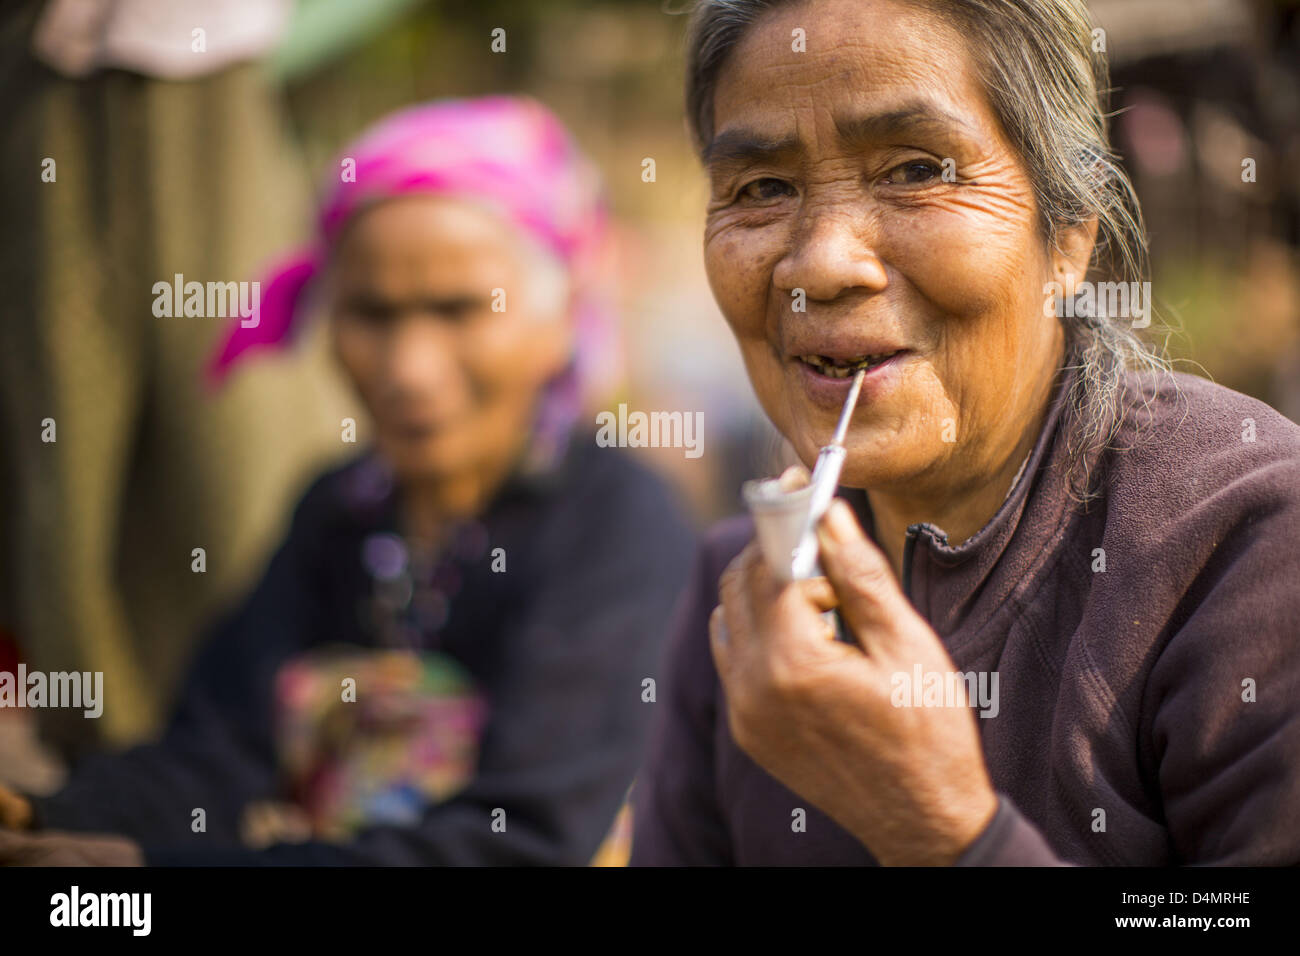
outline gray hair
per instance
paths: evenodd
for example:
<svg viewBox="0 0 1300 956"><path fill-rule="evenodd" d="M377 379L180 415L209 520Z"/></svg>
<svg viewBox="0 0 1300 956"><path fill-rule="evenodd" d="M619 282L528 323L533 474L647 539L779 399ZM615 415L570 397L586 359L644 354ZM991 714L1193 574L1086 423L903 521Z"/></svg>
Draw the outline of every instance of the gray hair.
<svg viewBox="0 0 1300 956"><path fill-rule="evenodd" d="M1097 219L1097 238L1089 270L1106 282L1141 283L1150 279L1146 232L1134 187L1110 144L1107 127L1109 75L1104 53L1095 49L1093 26L1084 0L906 0L923 6L958 29L979 66L992 107L1027 170L1034 189L1044 240L1055 244L1062 230ZM1127 316L1109 316L1102 310L1074 317L1061 319L1068 337L1066 366L1079 369L1066 404L1067 457L1071 494L1085 501L1096 496L1090 472L1097 452L1111 445L1120 426L1127 368L1169 372L1165 356L1138 336ZM702 150L713 136L713 97L719 74L733 48L765 11L803 0L696 0L687 34L686 115L697 150Z"/></svg>

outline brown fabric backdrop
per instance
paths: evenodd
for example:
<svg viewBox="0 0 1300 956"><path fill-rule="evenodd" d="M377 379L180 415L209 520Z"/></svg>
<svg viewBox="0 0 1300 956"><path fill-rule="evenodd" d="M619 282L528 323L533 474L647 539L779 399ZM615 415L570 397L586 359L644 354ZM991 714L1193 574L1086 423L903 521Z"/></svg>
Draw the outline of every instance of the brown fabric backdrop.
<svg viewBox="0 0 1300 956"><path fill-rule="evenodd" d="M68 753L99 742L128 743L156 730L205 617L254 579L302 484L326 461L355 447L340 444L339 418L358 413L334 376L319 332L291 358L254 362L215 401L201 393L196 370L225 323L219 318L154 317L152 285L177 273L201 282L246 280L306 230L306 179L288 137L276 92L251 63L193 82L165 82L115 70L72 81L44 68L27 53L36 4L5 15L0 31L0 209L0 280L4 312L0 327L0 539L0 623L15 632L28 669L104 671L106 704L101 720L84 720L78 710L39 713L49 739ZM206 548L207 574L191 572L191 549ZM43 443L41 423L47 416L57 422L57 443ZM57 181L41 182L43 158L57 163Z"/></svg>

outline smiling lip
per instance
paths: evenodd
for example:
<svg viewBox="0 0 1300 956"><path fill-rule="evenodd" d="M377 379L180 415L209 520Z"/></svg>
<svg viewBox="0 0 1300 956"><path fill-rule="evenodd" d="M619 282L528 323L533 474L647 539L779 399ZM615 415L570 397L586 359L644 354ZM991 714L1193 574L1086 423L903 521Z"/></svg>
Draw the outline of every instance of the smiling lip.
<svg viewBox="0 0 1300 956"><path fill-rule="evenodd" d="M846 374L841 377L833 377L820 371L802 357L807 353L789 357L799 377L800 386L813 404L835 410L842 407L853 381L853 374ZM878 401L899 381L901 368L912 354L910 350L904 349L893 350L886 348L878 352L859 352L855 356L839 357L843 363L863 355L889 354L888 358L868 367L858 399L858 407ZM837 358L823 353L813 353L825 358Z"/></svg>

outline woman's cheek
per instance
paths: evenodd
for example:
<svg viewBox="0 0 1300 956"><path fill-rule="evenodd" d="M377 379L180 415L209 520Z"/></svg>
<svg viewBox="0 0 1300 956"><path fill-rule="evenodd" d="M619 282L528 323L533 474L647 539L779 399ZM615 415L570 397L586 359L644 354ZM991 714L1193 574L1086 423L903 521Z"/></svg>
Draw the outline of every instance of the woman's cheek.
<svg viewBox="0 0 1300 956"><path fill-rule="evenodd" d="M1016 278L1024 269L1024 229L1018 224L1010 228L1006 223L951 203L898 215L890 225L893 265L906 274L914 287L941 315L958 317L983 315L996 307L1009 285L1024 281Z"/></svg>
<svg viewBox="0 0 1300 956"><path fill-rule="evenodd" d="M333 319L332 342L334 353L354 387L368 405L372 405L379 382L382 359L382 344L377 336L344 319Z"/></svg>
<svg viewBox="0 0 1300 956"><path fill-rule="evenodd" d="M710 287L725 318L738 336L764 334L767 296L776 257L776 240L770 228L744 228L734 224L711 222L706 233L705 248L705 265Z"/></svg>

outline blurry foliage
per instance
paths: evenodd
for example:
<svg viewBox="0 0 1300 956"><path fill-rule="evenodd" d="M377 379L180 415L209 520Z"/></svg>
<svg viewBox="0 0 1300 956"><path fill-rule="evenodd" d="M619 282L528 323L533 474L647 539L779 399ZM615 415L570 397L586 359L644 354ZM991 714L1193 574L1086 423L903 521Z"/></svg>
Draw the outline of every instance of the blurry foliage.
<svg viewBox="0 0 1300 956"><path fill-rule="evenodd" d="M1261 241L1252 245L1248 255L1237 257L1182 257L1157 266L1154 287L1159 291L1161 316L1175 328L1167 347L1177 369L1211 377L1219 383L1261 399L1293 415L1285 389L1295 372L1290 363L1300 346L1300 286L1292 250L1284 244Z"/></svg>
<svg viewBox="0 0 1300 956"><path fill-rule="evenodd" d="M635 217L662 215L647 191L638 189L641 157L654 154L659 164L695 172L681 115L680 47L684 18L665 13L658 2L559 0L520 4L517 0L446 0L418 3L406 10L402 0L387 0L394 16L382 32L364 37L286 84L289 105L314 180L347 141L380 116L400 107L430 99L503 93L526 93L543 101L572 127L584 147L607 172L616 212ZM491 52L491 31L499 26L506 30L507 52Z"/></svg>

